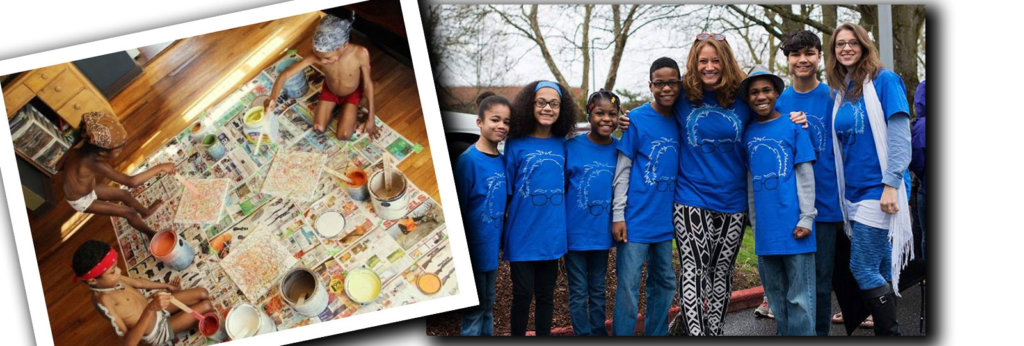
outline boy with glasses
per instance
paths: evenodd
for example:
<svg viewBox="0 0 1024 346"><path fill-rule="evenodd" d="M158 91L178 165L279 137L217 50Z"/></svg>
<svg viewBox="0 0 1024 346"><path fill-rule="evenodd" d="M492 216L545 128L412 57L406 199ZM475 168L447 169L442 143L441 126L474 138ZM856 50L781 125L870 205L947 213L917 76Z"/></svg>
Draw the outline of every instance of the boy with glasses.
<svg viewBox="0 0 1024 346"><path fill-rule="evenodd" d="M679 129L671 111L680 91L680 71L676 62L667 56L654 61L650 69L650 88L654 100L631 111L631 129L623 134L617 146L619 153L615 171L613 204L612 235L617 244L617 271L618 279L612 328L614 335L634 335L637 317L639 284L643 263L647 261L647 306L644 335L667 335L667 313L674 297L675 277L672 262L672 200L674 192L670 183L677 175L679 152Z"/></svg>

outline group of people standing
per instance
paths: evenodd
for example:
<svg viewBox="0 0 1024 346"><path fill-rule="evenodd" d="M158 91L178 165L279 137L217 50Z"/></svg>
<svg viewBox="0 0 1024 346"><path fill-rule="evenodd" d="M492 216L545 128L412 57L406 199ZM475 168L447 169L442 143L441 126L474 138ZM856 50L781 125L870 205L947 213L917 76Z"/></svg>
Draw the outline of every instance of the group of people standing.
<svg viewBox="0 0 1024 346"><path fill-rule="evenodd" d="M787 34L783 44L793 84L785 88L782 79L758 67L744 74L723 34L697 34L689 53L684 74L674 59L662 57L652 63L648 80L652 101L622 114L619 96L603 89L588 96L584 111L592 131L571 137L578 106L568 87L547 80L527 84L512 101L490 93L478 97L480 139L457 159L455 178L481 305L463 311L462 335L493 335L493 306L499 251L510 265L513 296L510 320L512 335L525 335L533 300L536 335L550 334L559 259L564 258L569 285L569 308L575 335L605 335L605 282L610 248L616 248L616 284L612 335L635 335L642 270L646 262L646 308L643 335L721 335L731 292L732 272L748 221L753 224L760 275L777 320L779 335L827 335L830 328L832 267L835 238L841 232L852 240L850 268L875 319L876 334L898 335L893 285L898 281L898 269L909 259L911 241L905 177L910 158L909 109L901 77L882 67L876 50L863 27L848 23L837 27L826 46L831 53L825 64L828 86L817 79L822 53L821 39L809 30ZM678 289L681 311L670 324L668 312ZM672 268L673 239L678 249L680 269ZM621 139L610 136L617 127L622 129ZM496 147L505 139L504 154Z"/></svg>

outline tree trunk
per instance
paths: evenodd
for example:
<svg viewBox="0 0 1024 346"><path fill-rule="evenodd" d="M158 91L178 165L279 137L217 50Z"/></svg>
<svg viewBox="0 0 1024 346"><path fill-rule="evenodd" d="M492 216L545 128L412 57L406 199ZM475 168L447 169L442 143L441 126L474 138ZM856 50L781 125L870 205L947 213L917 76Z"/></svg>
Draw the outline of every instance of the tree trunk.
<svg viewBox="0 0 1024 346"><path fill-rule="evenodd" d="M622 19L621 12L621 5L616 4L612 5L613 21L614 48L607 75L603 88L608 91L612 91L616 82L618 71L623 53L636 17L637 10L641 5L631 5L625 19Z"/></svg>
<svg viewBox="0 0 1024 346"><path fill-rule="evenodd" d="M570 85L560 71L553 58L549 48L540 30L537 14L538 5L531 5L530 11L527 16L534 40L540 49L545 62L555 77L556 81L560 84L569 87Z"/></svg>
<svg viewBox="0 0 1024 346"><path fill-rule="evenodd" d="M834 28L838 26L837 19L837 5L822 5L823 20L823 24L834 29ZM832 31L827 31L822 33L823 61L827 61L835 53L827 48L832 36ZM824 74L820 73L819 79ZM820 72L824 72L823 68Z"/></svg>
<svg viewBox="0 0 1024 346"><path fill-rule="evenodd" d="M913 95L919 82L918 75L918 33L919 23L925 19L917 15L918 8L924 5L893 5L894 64L893 69L903 79L909 104L913 105Z"/></svg>
<svg viewBox="0 0 1024 346"><path fill-rule="evenodd" d="M589 95L590 75L592 63L591 58L591 50L594 48L590 46L590 36L589 38L590 22L591 16L594 5L588 4L584 6L584 14L582 32L582 45L583 65L581 87L580 86L583 97L581 99L586 97ZM587 102L584 100L576 100L578 101Z"/></svg>

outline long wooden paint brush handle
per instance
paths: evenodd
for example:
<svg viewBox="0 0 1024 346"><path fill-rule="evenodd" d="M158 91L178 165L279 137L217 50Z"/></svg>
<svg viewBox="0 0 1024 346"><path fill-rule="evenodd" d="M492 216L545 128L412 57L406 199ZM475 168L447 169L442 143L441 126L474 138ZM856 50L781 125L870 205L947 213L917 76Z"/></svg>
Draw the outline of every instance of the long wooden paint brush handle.
<svg viewBox="0 0 1024 346"><path fill-rule="evenodd" d="M183 311L190 314L198 320L202 320L203 316L193 310L183 303L181 302L172 295L170 298L170 302L176 306Z"/></svg>
<svg viewBox="0 0 1024 346"><path fill-rule="evenodd" d="M323 167L324 171L338 178L347 183L352 184L353 182L352 180L343 174L325 166L326 167Z"/></svg>

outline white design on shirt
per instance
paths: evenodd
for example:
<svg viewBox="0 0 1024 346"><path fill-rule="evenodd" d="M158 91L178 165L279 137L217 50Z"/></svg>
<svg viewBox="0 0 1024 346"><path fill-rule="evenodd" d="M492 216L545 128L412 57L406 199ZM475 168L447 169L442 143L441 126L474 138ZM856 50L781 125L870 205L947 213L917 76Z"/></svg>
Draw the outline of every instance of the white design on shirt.
<svg viewBox="0 0 1024 346"><path fill-rule="evenodd" d="M591 184L599 175L604 174L613 175L614 166L596 161L593 162L584 166L581 182L581 192L577 196L577 205L579 209L586 210L592 205L606 206L610 204L610 199L595 201L591 201L589 196L591 189ZM606 187L610 192L611 188L610 185Z"/></svg>
<svg viewBox="0 0 1024 346"><path fill-rule="evenodd" d="M772 153L776 161L777 165L776 170L772 172L756 173L751 170L752 178L756 179L760 178L765 179L773 177L777 177L781 178L788 175L790 163L789 153L784 149L785 147L781 140L762 137L755 137L747 144L750 160L752 163L754 156L760 149L765 149Z"/></svg>
<svg viewBox="0 0 1024 346"><path fill-rule="evenodd" d="M652 141L648 157L651 159L645 164L643 177L644 181L647 185L655 185L660 181L664 180L658 173L656 164L660 159L662 155L670 151L675 155L678 155L677 142L675 139L665 137L661 137L660 139Z"/></svg>
<svg viewBox="0 0 1024 346"><path fill-rule="evenodd" d="M564 156L555 154L550 151L537 150L524 156L524 164L520 171L524 178L523 187L519 193L524 197L528 197L534 193L545 193L549 191L532 188L531 185L534 172L538 170L545 162L552 163L557 166L558 177L541 177L545 180L556 181L560 186L564 180L564 171L563 164L565 161Z"/></svg>
<svg viewBox="0 0 1024 346"><path fill-rule="evenodd" d="M827 131L825 124L824 117L810 114L807 114L808 123L812 129L811 133L816 141L815 152L818 153L825 151L826 147L826 140L830 140L830 136L826 137Z"/></svg>
<svg viewBox="0 0 1024 346"><path fill-rule="evenodd" d="M504 198L505 184L505 175L501 172L494 172L493 175L485 179L487 187L487 191L484 202L484 209L481 213L481 220L485 223L490 224L496 221L500 221L505 210L496 210L495 205L498 198Z"/></svg>
<svg viewBox="0 0 1024 346"><path fill-rule="evenodd" d="M689 145L692 147L698 147L706 143L740 143L742 133L741 129L742 125L740 121L733 110L707 104L705 104L687 114L687 119L686 128ZM701 120L710 120L717 118L725 119L732 127L734 132L727 138L703 138L698 129Z"/></svg>

